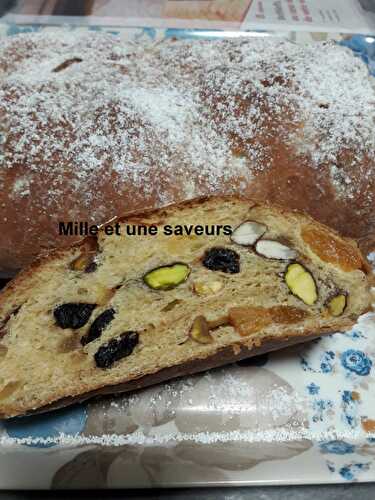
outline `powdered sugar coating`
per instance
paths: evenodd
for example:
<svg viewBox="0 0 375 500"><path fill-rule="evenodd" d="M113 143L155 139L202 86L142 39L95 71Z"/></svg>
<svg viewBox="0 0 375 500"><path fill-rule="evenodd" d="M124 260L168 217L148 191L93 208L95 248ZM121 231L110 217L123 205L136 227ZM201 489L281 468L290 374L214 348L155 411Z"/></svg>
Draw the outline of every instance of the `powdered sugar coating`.
<svg viewBox="0 0 375 500"><path fill-rule="evenodd" d="M264 40L184 41L166 42L152 48L131 45L106 34L80 34L67 32L56 37L50 32L23 36L5 41L0 52L0 62L5 65L0 94L0 113L7 118L8 130L4 161L0 168L12 168L21 163L30 171L53 169L57 180L64 178L66 170L70 171L72 185L77 192L101 171L111 169L117 174L116 182L128 181L147 190L147 180L152 169L159 168L161 177L202 177L214 190L220 187L220 179L242 176L248 179L252 169L264 169L272 159L267 153L268 146L259 139L263 132L281 131L276 120L289 120L293 127L303 124L290 134L289 140L309 148L314 166L326 162L336 165L338 153L345 147L354 147L359 156L375 149L375 137L373 133L375 92L364 65L346 49L327 43L302 46L283 41ZM236 140L247 143L243 151L248 162L232 161ZM243 101L249 99L251 106L238 113L238 97ZM57 72L53 72L63 61L82 59ZM11 64L7 62L9 54L18 55ZM51 197L60 195L57 187L50 192ZM194 195L194 189L188 186L186 195ZM85 197L92 198L94 194L83 189ZM158 194L160 204L165 201L161 190ZM272 114L273 125L268 124L269 116L265 111ZM23 197L26 191L15 189ZM206 104L213 106L207 114Z"/></svg>
<svg viewBox="0 0 375 500"><path fill-rule="evenodd" d="M120 184L125 181L148 191L148 181L155 168L159 169L161 177L171 178L180 176L189 180L190 175L201 176L213 189L220 184L220 180L249 174L243 166L233 161L232 169L226 169L231 160L231 152L226 140L215 132L203 118L196 92L190 92L168 80L167 75L160 79L155 57L149 54L144 57L141 49L126 45L107 35L97 34L59 34L59 42L55 45L53 33L18 36L18 41L8 40L2 50L5 55L14 50L21 53L20 45L24 44L29 47L30 55L8 69L3 79L0 94L0 113L8 118L8 131L3 168L13 168L21 163L28 171L49 172L53 169L56 183L49 192L50 199L59 195L58 186L64 181L68 170L72 189L90 204L96 194L81 188L111 170L115 173L115 182ZM55 71L65 60L82 59L59 71ZM160 203L169 201L161 190L157 194ZM149 190L154 188L150 181Z"/></svg>

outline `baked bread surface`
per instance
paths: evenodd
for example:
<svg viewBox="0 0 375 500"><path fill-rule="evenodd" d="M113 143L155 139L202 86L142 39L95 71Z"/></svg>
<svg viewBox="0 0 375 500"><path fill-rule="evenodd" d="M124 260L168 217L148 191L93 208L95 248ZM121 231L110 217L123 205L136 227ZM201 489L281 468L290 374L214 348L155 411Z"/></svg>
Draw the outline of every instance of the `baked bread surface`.
<svg viewBox="0 0 375 500"><path fill-rule="evenodd" d="M176 204L163 209L128 214L119 220L122 235L106 235L103 227L96 238L89 238L69 248L46 253L9 283L0 295L0 415L7 417L49 409L98 394L131 390L177 376L198 371L270 350L349 328L370 305L369 268L354 242L341 236L303 214L238 198L213 197ZM165 235L164 227L230 226L233 234L197 235ZM157 235L129 236L126 227L158 227Z"/></svg>
<svg viewBox="0 0 375 500"><path fill-rule="evenodd" d="M107 34L61 31L6 37L0 45L0 253L0 271L9 275L28 263L43 249L62 245L69 240L58 237L58 221L79 220L99 224L118 214L147 207L153 208L203 195L235 193L305 211L347 236L357 238L365 251L374 249L375 231L374 197L375 187L374 84L365 64L348 49L330 42L300 46L283 40L253 39L214 41L169 40L147 45L134 45Z"/></svg>

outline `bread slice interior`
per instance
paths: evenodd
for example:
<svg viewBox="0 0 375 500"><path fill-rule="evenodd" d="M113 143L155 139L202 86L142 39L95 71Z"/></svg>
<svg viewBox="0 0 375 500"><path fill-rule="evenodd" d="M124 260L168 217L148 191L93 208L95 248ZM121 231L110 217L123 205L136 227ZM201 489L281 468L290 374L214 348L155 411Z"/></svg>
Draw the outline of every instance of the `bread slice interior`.
<svg viewBox="0 0 375 500"><path fill-rule="evenodd" d="M348 328L370 306L369 269L355 244L302 214L234 198L208 198L184 203L119 219L118 234L106 234L103 227L98 235L70 248L46 254L11 282L0 296L0 414L5 418L96 394L101 390L108 392L130 389L181 373L196 371L257 352L255 348L273 349L293 339L297 343L311 337Z"/></svg>

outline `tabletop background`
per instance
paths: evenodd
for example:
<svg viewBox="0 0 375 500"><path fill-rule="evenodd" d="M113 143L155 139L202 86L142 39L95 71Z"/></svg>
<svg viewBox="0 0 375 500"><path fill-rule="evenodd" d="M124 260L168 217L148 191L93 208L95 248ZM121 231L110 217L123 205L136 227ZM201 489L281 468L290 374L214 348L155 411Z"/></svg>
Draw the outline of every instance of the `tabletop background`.
<svg viewBox="0 0 375 500"><path fill-rule="evenodd" d="M206 488L170 490L121 490L108 492L104 491L88 491L42 492L38 491L30 492L0 492L0 500L22 500L26 499L37 500L53 499L62 500L88 499L93 500L99 499L103 500L138 499L144 499L191 500L199 499L210 500L275 500L350 500L360 498L360 500L373 500L375 496L375 483L365 484L360 484L331 485L311 486L259 487L219 488Z"/></svg>

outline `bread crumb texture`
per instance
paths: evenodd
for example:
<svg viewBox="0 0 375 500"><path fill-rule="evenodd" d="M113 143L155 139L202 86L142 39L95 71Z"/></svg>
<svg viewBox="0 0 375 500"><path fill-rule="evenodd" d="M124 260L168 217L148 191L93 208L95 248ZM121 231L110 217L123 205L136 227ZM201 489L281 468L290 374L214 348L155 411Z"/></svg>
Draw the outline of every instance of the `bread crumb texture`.
<svg viewBox="0 0 375 500"><path fill-rule="evenodd" d="M44 257L17 277L0 295L0 412L4 416L21 414L67 397L83 395L106 386L112 386L159 372L163 369L193 362L202 363L228 348L236 354L271 341L337 331L351 326L361 313L369 309L370 299L367 269L356 246L304 215L267 206L254 205L244 200L216 197L169 206L137 217L131 216L122 219L122 226L138 220L145 224L230 225L233 229L251 221L254 227L263 227L257 241L277 242L269 256L258 254L252 232L252 244L245 243L245 232L241 231L241 245L225 234L209 236L166 236L162 230L153 236L107 235L100 231L96 246L86 242ZM306 227L329 239L329 252L319 251L306 237ZM91 267L71 265L87 253L90 257ZM352 257L350 267L346 266L348 255Z"/></svg>

